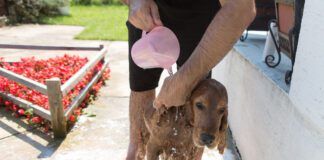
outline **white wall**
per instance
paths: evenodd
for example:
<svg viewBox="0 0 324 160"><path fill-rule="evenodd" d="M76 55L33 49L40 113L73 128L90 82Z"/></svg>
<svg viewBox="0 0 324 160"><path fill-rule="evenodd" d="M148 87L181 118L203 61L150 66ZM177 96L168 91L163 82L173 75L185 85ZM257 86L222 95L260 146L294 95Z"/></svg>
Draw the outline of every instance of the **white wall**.
<svg viewBox="0 0 324 160"><path fill-rule="evenodd" d="M297 54L292 81L291 89L289 94L292 100L300 112L302 112L308 115L308 119L306 119L312 128L317 130L319 134L324 134L324 40L323 42L324 34L324 0L312 0L310 1L306 1L301 29L299 44L297 51Z"/></svg>
<svg viewBox="0 0 324 160"><path fill-rule="evenodd" d="M233 50L227 56L213 71L213 77L222 82L227 88L229 96L229 123L238 148L242 156L243 160L324 160L324 135L321 135L304 120L308 117L307 113L300 112L296 106L291 100L288 94L284 91L261 71L257 66L251 63L237 51Z"/></svg>
<svg viewBox="0 0 324 160"><path fill-rule="evenodd" d="M234 49L230 53L214 70L214 77L222 82L227 88L229 95L229 122L238 148L244 160L324 160L324 40L324 0L309 0L305 2L304 17L302 23L299 43L290 92L288 94L284 91L273 81L264 74L258 66L253 64Z"/></svg>

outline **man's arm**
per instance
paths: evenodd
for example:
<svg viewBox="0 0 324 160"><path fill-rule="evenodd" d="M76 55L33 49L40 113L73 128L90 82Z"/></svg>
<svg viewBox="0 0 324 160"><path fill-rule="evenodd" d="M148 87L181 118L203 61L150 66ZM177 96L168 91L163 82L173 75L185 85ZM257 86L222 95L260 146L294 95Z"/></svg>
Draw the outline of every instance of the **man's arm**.
<svg viewBox="0 0 324 160"><path fill-rule="evenodd" d="M216 65L221 61L234 45L243 32L254 19L256 12L255 7L254 0L227 0L227 2L225 3L212 21L199 44L194 51L192 55L179 71L177 76L182 77L186 77L188 80L187 84L196 84L200 80Z"/></svg>
<svg viewBox="0 0 324 160"><path fill-rule="evenodd" d="M166 78L155 103L156 108L164 106L168 107L173 106L179 106L185 103L186 100L189 95L198 82L216 65L223 59L233 46L242 33L254 19L256 14L254 0L225 0L227 1L221 0L222 7L211 22L199 44L185 64L184 64L174 76Z"/></svg>

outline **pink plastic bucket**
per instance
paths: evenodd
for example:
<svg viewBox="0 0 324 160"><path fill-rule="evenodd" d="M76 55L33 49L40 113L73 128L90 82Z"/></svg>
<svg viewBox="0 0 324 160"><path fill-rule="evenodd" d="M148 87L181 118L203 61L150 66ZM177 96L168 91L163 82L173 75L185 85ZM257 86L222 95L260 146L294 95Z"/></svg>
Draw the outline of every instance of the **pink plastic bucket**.
<svg viewBox="0 0 324 160"><path fill-rule="evenodd" d="M143 33L142 38L136 42L133 46L131 50L131 54L132 58L136 65L140 67L145 69L152 68L159 68L170 69L176 62L179 56L180 52L180 47L179 42L175 34L171 30L167 28L162 26L158 26L151 31L147 34Z"/></svg>

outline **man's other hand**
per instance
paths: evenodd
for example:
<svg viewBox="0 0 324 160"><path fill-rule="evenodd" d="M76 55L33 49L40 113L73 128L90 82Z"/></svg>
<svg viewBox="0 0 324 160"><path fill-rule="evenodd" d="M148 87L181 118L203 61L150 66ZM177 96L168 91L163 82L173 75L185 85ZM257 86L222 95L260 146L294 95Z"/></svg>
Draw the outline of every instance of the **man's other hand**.
<svg viewBox="0 0 324 160"><path fill-rule="evenodd" d="M153 106L157 109L164 107L168 108L174 106L182 106L186 101L191 92L191 88L186 86L183 79L182 78L182 82L179 78L178 79L176 73L175 75L168 77L164 80L162 88L155 100Z"/></svg>
<svg viewBox="0 0 324 160"><path fill-rule="evenodd" d="M130 23L131 23L136 27L143 30L148 32L149 31L153 29L154 27L163 25L162 24L159 14L157 5L156 4L153 0L129 0L129 15L128 19Z"/></svg>

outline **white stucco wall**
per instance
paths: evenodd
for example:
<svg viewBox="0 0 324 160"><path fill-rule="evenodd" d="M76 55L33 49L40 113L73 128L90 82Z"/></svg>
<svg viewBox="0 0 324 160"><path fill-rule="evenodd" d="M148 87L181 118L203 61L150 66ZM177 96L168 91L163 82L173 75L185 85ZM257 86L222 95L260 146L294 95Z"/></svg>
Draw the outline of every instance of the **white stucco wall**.
<svg viewBox="0 0 324 160"><path fill-rule="evenodd" d="M258 67L236 50L232 50L220 64L214 69L213 76L224 84L228 90L229 98L229 123L239 150L242 156L243 160L324 160L324 46L323 42L324 32L324 0L313 0L306 1L297 56L292 79L291 88L288 94L283 90Z"/></svg>
<svg viewBox="0 0 324 160"><path fill-rule="evenodd" d="M251 63L246 59L241 54L234 50L214 69L213 77L222 82L227 88L229 96L229 123L238 148L242 156L243 160L324 160L324 135L318 134L319 133L304 120L309 115L300 111L292 101L288 94L263 73L259 68Z"/></svg>
<svg viewBox="0 0 324 160"><path fill-rule="evenodd" d="M307 120L314 129L318 130L318 134L324 134L324 40L323 42L324 34L324 9L323 11L324 4L324 0L314 0L310 1L306 1L300 36L299 45L297 50L297 54L292 81L291 89L289 94L292 100L300 111L308 115Z"/></svg>

